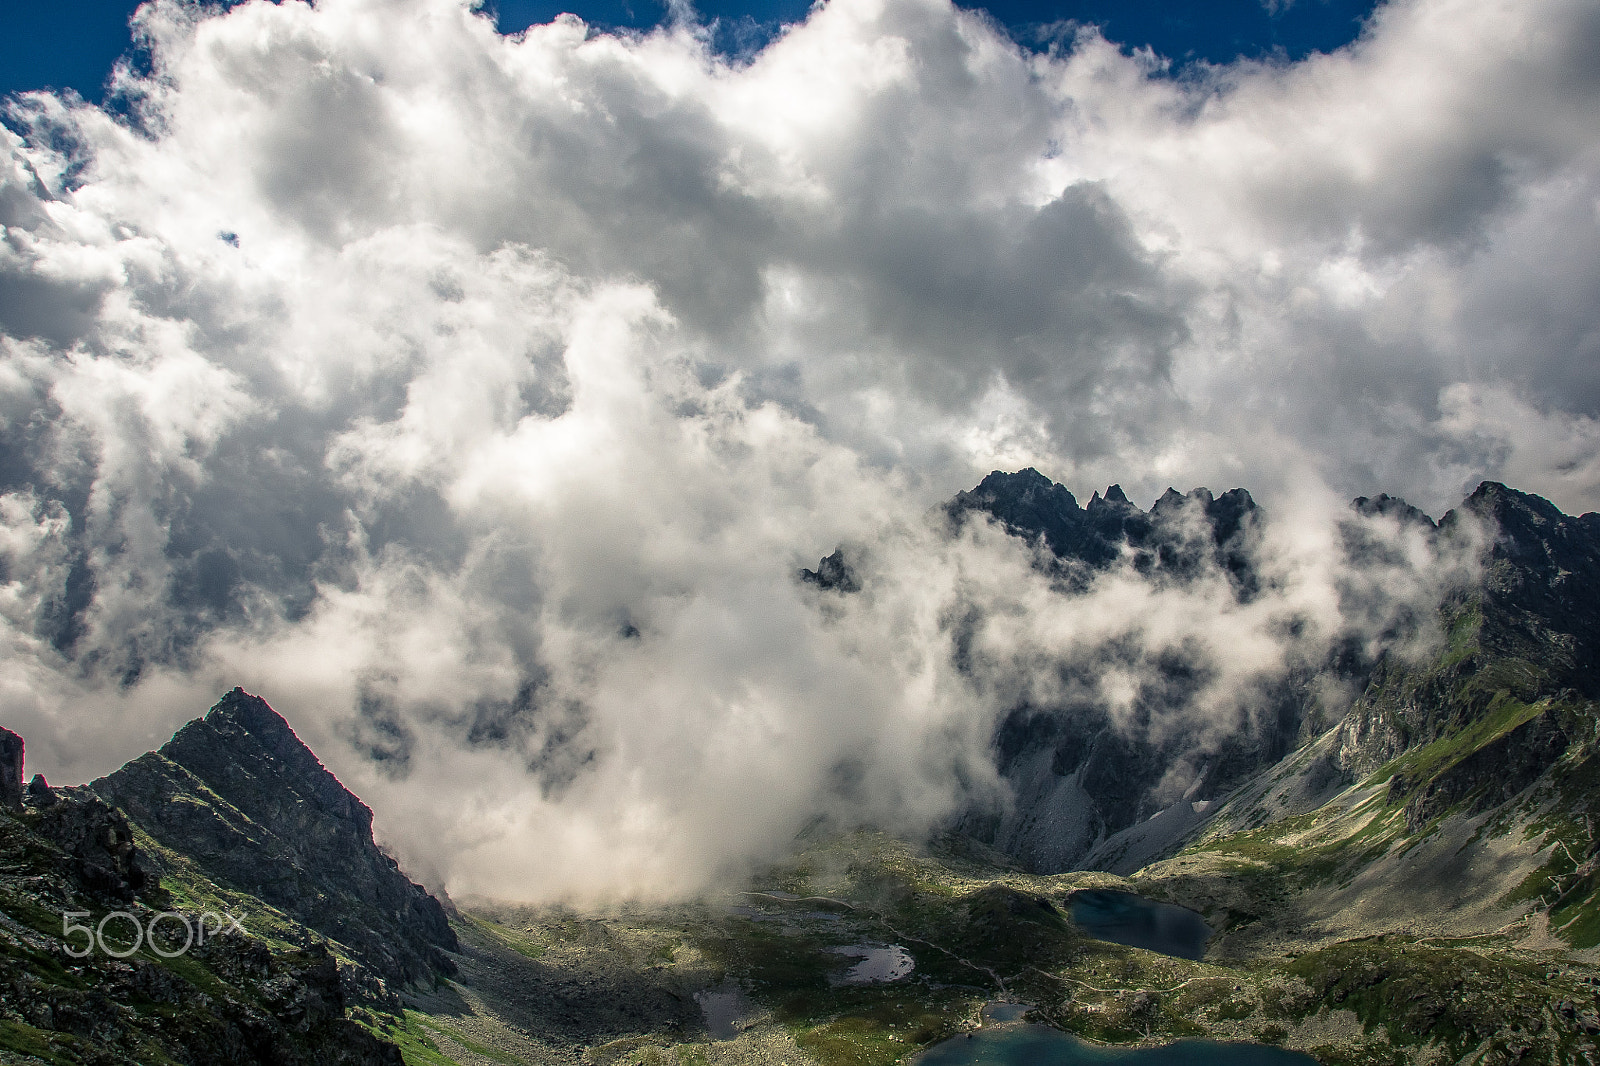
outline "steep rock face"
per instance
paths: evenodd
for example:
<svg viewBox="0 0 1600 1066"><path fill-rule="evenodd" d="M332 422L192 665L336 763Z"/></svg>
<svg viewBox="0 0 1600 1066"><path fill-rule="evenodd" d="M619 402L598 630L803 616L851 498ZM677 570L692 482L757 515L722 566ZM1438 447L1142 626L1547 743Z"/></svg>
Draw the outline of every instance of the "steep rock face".
<svg viewBox="0 0 1600 1066"><path fill-rule="evenodd" d="M192 859L207 876L262 899L340 943L387 982L429 981L435 973L454 973L454 965L444 952L459 949L440 902L406 877L372 839L372 812L330 774L267 702L235 688L202 718L186 723L160 751L148 753L91 785L161 844Z"/></svg>
<svg viewBox="0 0 1600 1066"><path fill-rule="evenodd" d="M24 761L24 743L20 735L0 727L0 808L15 809L22 805L22 777Z"/></svg>
<svg viewBox="0 0 1600 1066"><path fill-rule="evenodd" d="M1485 482L1463 503L1462 510L1477 516L1498 532L1491 546L1483 586L1486 625L1479 638L1488 652L1544 661L1553 684L1572 688L1587 698L1600 697L1600 513L1569 517L1543 498L1514 490L1495 482ZM1442 528L1459 519L1447 514Z"/></svg>

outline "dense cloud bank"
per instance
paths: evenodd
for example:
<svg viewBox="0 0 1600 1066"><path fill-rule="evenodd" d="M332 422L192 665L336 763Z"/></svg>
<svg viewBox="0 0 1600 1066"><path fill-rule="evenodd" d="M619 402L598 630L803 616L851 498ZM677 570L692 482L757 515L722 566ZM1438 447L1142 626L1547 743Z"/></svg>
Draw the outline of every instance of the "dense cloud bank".
<svg viewBox="0 0 1600 1066"><path fill-rule="evenodd" d="M509 895L676 893L773 850L819 812L921 829L994 784L985 751L997 716L1019 698L1044 699L1082 649L1188 649L1213 670L1185 730L1238 721L1238 693L1387 625L1465 571L1389 518L1365 519L1390 548L1349 566L1337 526L1350 496L1388 490L1439 513L1484 476L1546 494L1571 512L1600 504L1600 9L1585 0L1425 0L1384 5L1355 45L1293 65L1241 64L1171 80L1150 54L1125 55L1090 32L1047 54L1024 52L983 19L937 0L833 0L747 62L719 59L689 23L637 38L595 35L570 16L510 39L452 0L252 1L221 14L159 0L138 16L152 70L121 73L106 111L44 93L10 101L0 165L0 656L0 718L27 737L34 769L84 779L152 745L234 683L267 696L380 815L380 827L419 873ZM1116 568L1080 599L1064 599L1021 543L977 522L951 537L929 509L993 468L1027 464L1081 489L1118 481L1145 502L1170 485L1248 486L1272 514L1260 547L1268 591L1244 604L1203 581L1163 587ZM855 546L867 580L851 598L793 579L839 542ZM1141 684L1122 668L1086 675L1113 709Z"/></svg>

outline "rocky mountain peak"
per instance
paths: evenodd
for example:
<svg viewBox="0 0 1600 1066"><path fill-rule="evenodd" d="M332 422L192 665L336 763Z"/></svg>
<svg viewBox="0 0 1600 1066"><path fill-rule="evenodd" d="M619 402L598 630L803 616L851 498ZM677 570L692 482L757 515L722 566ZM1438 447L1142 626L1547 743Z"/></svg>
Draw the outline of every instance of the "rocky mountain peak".
<svg viewBox="0 0 1600 1066"><path fill-rule="evenodd" d="M1568 516L1542 497L1485 480L1458 509L1473 516L1494 533L1485 558L1482 593L1492 619L1479 636L1491 649L1535 662L1553 677L1592 698L1600 694L1600 547L1600 515ZM1463 519L1455 510L1438 523L1442 534L1455 535Z"/></svg>
<svg viewBox="0 0 1600 1066"><path fill-rule="evenodd" d="M348 823L355 836L370 835L372 812L328 771L285 721L265 700L236 687L224 696L202 717L183 725L158 754L189 769L226 797L238 796L248 808L259 809L263 803L275 806L286 795L309 803L338 821Z"/></svg>
<svg viewBox="0 0 1600 1066"><path fill-rule="evenodd" d="M347 998L340 966L324 944L275 949L254 933L207 928L207 936L194 935L206 918L155 879L126 816L87 786L52 787L36 774L23 807L0 816L0 903L0 1061L7 1063L187 1063L193 1066L403 1066L401 1051L346 1015ZM20 782L21 738L0 729L0 756L17 755L2 768L8 783ZM140 938L125 953L107 945L106 921L141 926ZM92 952L80 938L87 934L102 950ZM252 901L246 924L261 916Z"/></svg>
<svg viewBox="0 0 1600 1066"><path fill-rule="evenodd" d="M201 719L190 722L189 726L203 725L218 733L249 738L257 746L272 751L281 757L296 758L311 755L289 725L265 700L246 692L239 686L226 693Z"/></svg>
<svg viewBox="0 0 1600 1066"><path fill-rule="evenodd" d="M1509 488L1501 483L1485 481L1463 502L1461 510L1474 515L1499 533L1491 554L1527 565L1541 566L1544 562L1569 571L1593 571L1600 562L1600 516L1592 513L1577 517L1569 516L1543 497ZM1440 522L1441 528L1455 525L1459 518L1453 512Z"/></svg>
<svg viewBox="0 0 1600 1066"><path fill-rule="evenodd" d="M843 548L820 560L817 571L802 568L799 573L801 580L816 585L821 588L847 593L858 592L861 587L859 578L854 568L846 558Z"/></svg>
<svg viewBox="0 0 1600 1066"><path fill-rule="evenodd" d="M1131 503L1118 485L1111 485L1103 496L1097 491L1093 493L1091 499L1084 509L1087 514L1098 517L1102 522L1108 517L1106 512L1121 514L1138 514L1140 510Z"/></svg>
<svg viewBox="0 0 1600 1066"><path fill-rule="evenodd" d="M1241 596L1253 595L1256 583L1250 564L1251 538L1260 510L1247 490L1236 488L1216 497L1202 486L1182 495L1170 487L1148 512L1139 510L1116 483L1102 497L1097 491L1083 509L1070 491L1030 467L1012 474L994 470L974 490L958 493L945 509L957 523L974 510L985 512L1000 522L1010 534L1041 541L1062 564L1082 564L1092 569L1105 568L1128 555L1139 570L1184 579L1196 573L1206 555L1228 572ZM1195 540L1195 526L1184 516L1197 511L1203 532L1200 543Z"/></svg>
<svg viewBox="0 0 1600 1066"><path fill-rule="evenodd" d="M1436 528L1436 524L1430 516L1401 498L1391 496L1386 493L1381 493L1374 498L1358 497L1352 502L1352 507L1357 513L1367 517L1386 517L1396 519L1402 524L1412 524L1432 530Z"/></svg>
<svg viewBox="0 0 1600 1066"><path fill-rule="evenodd" d="M188 722L158 751L141 756L90 787L120 808L161 845L193 859L209 878L259 898L350 949L350 953L386 981L404 983L455 970L445 952L459 949L440 902L406 877L372 837L372 811L339 783L266 701L237 688L226 694L205 716Z"/></svg>
<svg viewBox="0 0 1600 1066"><path fill-rule="evenodd" d="M1054 551L1069 544L1073 527L1084 512L1071 492L1030 467L1014 473L992 471L972 491L958 493L950 506L952 514L973 510L986 510L1014 529L1043 535Z"/></svg>
<svg viewBox="0 0 1600 1066"><path fill-rule="evenodd" d="M1207 516L1213 526L1214 538L1220 543L1228 540L1259 513L1260 509L1249 492L1242 488L1231 489L1214 499L1204 487L1194 490L1196 494L1205 493L1204 503Z"/></svg>
<svg viewBox="0 0 1600 1066"><path fill-rule="evenodd" d="M1154 504L1150 510L1153 515L1164 516L1178 512L1184 507L1188 499L1184 494L1178 492L1175 488L1169 487Z"/></svg>

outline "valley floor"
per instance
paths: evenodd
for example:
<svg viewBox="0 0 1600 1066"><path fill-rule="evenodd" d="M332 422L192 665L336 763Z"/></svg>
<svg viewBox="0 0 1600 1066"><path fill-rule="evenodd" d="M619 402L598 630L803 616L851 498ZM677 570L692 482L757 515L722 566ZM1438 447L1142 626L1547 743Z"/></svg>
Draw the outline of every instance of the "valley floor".
<svg viewBox="0 0 1600 1066"><path fill-rule="evenodd" d="M411 1001L402 1041L409 1063L821 1066L879 1066L910 1061L919 1049L980 1025L983 1005L999 1000L1030 1004L1035 1019L1094 1040L1131 1046L1194 1037L1263 1042L1306 1051L1324 1064L1594 1062L1599 967L1547 934L1540 918L1474 930L1398 928L1375 914L1372 928L1334 933L1308 925L1292 907L1278 913L1230 914L1230 884L1251 900L1272 897L1265 859L1251 877L1246 855L1204 846L1127 878L1093 871L1034 877L951 846L923 853L879 834L861 832L812 845L753 881L748 890L688 906L589 914L476 900L464 903L455 924L464 947L459 978ZM1227 929L1204 961L1194 962L1085 938L1065 916L1071 893L1082 888L1119 888L1196 907ZM908 977L875 985L847 981L856 957L837 951L852 946L899 945L916 961ZM1467 924L1491 923L1501 915L1462 911Z"/></svg>

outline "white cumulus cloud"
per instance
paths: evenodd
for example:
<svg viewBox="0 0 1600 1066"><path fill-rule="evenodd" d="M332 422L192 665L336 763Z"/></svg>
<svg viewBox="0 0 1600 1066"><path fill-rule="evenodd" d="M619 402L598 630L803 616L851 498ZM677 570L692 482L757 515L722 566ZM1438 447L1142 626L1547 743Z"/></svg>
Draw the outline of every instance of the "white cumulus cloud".
<svg viewBox="0 0 1600 1066"><path fill-rule="evenodd" d="M1343 499L1387 490L1439 514L1483 478L1500 478L1578 512L1600 496L1600 10L1586 0L1391 0L1349 47L1294 63L1245 61L1170 78L1149 52L1126 55L1091 31L1043 53L1022 49L986 18L939 0L829 0L752 56L727 59L688 21L646 34L598 34L570 15L506 38L463 0L253 0L225 11L151 0L136 19L151 69L119 71L107 109L41 91L11 99L0 139L0 635L7 659L0 718L27 738L33 769L82 780L139 753L235 683L277 703L328 764L379 810L379 828L415 869L452 886L530 897L679 894L775 851L818 814L921 830L997 787L986 751L996 720L1019 699L1059 696L1060 664L1112 645L1145 648L1097 678L1092 694L1115 711L1166 649L1207 658L1196 736L1253 711L1246 694L1312 659L1342 632L1387 625L1374 589L1419 602L1438 592L1425 552L1380 579L1348 573L1335 549ZM1269 509L1268 592L1241 605L1218 583L1160 589L1116 570L1078 600L1052 588L1023 544L984 527L951 538L929 510L994 468L1031 465L1082 491L1117 481L1146 504L1169 485L1247 486ZM854 598L805 587L793 575L839 544L855 545L869 582Z"/></svg>

